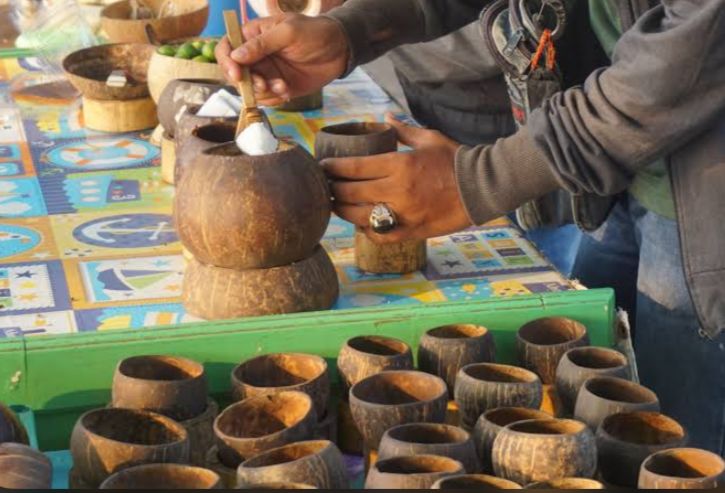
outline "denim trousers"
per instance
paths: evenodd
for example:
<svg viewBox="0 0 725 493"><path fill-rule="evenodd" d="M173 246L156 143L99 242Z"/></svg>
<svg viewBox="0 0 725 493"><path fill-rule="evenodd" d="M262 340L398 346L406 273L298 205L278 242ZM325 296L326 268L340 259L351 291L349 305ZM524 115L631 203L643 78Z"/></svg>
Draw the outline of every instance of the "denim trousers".
<svg viewBox="0 0 725 493"><path fill-rule="evenodd" d="M713 340L700 329L684 276L677 223L644 208L630 195L620 199L604 224L595 232L583 236L571 275L590 288L611 287L615 289L618 305L628 311L633 324L633 340L641 383L655 392L659 398L662 412L674 418L687 429L690 446L711 450L721 455L725 454L725 332Z"/></svg>

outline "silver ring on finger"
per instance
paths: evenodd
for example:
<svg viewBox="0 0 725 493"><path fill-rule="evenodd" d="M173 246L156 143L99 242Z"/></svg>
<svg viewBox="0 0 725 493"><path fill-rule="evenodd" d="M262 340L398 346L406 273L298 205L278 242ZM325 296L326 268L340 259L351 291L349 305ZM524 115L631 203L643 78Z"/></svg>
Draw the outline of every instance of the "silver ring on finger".
<svg viewBox="0 0 725 493"><path fill-rule="evenodd" d="M371 229L376 233L381 234L385 234L396 228L397 224L397 219L393 210L388 205L381 203L377 203L373 208L369 217L369 222Z"/></svg>

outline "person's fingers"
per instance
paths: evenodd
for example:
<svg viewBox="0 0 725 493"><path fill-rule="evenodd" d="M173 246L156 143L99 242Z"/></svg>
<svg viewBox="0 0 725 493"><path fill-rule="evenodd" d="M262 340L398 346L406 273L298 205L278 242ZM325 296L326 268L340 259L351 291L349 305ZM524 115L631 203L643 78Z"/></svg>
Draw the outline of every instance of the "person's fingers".
<svg viewBox="0 0 725 493"><path fill-rule="evenodd" d="M241 80L242 75L240 66L230 58L231 48L228 38L224 37L217 45L215 51L215 55L218 64L229 81L235 82Z"/></svg>
<svg viewBox="0 0 725 493"><path fill-rule="evenodd" d="M326 173L331 176L339 178L358 180L367 180L381 178L391 175L391 169L400 153L388 153L371 156L343 158L332 158L324 159L321 163Z"/></svg>
<svg viewBox="0 0 725 493"><path fill-rule="evenodd" d="M385 117L386 122L395 128L399 141L403 144L415 149L422 147L427 143L430 143L431 131L429 130L413 127L405 124L396 119L390 112Z"/></svg>
<svg viewBox="0 0 725 493"><path fill-rule="evenodd" d="M258 98L257 101L258 105L269 107L279 106L290 100L288 99L284 99L276 96L274 97L266 98L262 99Z"/></svg>
<svg viewBox="0 0 725 493"><path fill-rule="evenodd" d="M253 86L256 94L263 94L269 91L268 85L265 79L259 75L252 73Z"/></svg>
<svg viewBox="0 0 725 493"><path fill-rule="evenodd" d="M335 203L333 210L338 216L347 221L360 227L369 227L369 218L374 206L372 205L351 205L339 203Z"/></svg>
<svg viewBox="0 0 725 493"><path fill-rule="evenodd" d="M238 63L245 65L249 65L254 64L275 53L293 44L295 40L297 32L296 28L292 24L285 22L280 22L273 25L268 29L262 31L256 36L248 38L244 44L231 53L231 58Z"/></svg>
<svg viewBox="0 0 725 493"><path fill-rule="evenodd" d="M373 204L379 202L385 202L385 199L389 199L386 193L387 185L385 180L369 180L365 181L332 181L331 188L332 194L337 204L346 204L350 205L367 204Z"/></svg>

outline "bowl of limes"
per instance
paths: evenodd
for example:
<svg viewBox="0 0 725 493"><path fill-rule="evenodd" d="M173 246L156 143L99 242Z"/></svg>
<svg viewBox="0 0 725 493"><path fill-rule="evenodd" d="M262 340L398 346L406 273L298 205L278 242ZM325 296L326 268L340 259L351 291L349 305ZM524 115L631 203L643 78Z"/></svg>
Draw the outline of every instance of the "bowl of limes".
<svg viewBox="0 0 725 493"><path fill-rule="evenodd" d="M173 79L203 79L224 81L223 73L217 64L214 53L218 40L214 39L191 39L173 44L167 44L157 47L156 51L152 56L149 64L148 79L150 94L157 103L167 84Z"/></svg>

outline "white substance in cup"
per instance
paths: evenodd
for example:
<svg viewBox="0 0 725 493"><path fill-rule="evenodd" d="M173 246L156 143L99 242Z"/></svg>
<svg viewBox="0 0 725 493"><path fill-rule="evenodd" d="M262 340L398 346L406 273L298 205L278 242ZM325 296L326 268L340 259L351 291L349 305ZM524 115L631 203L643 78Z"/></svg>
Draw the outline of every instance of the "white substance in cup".
<svg viewBox="0 0 725 493"><path fill-rule="evenodd" d="M276 152L278 148L279 142L269 129L264 123L252 123L243 130L236 139L236 143L240 150L246 154L254 156L269 154Z"/></svg>
<svg viewBox="0 0 725 493"><path fill-rule="evenodd" d="M197 113L197 116L202 117L212 117L216 118L223 117L233 117L238 116L241 109L241 101L230 93L222 89L211 95L207 101L202 106Z"/></svg>

